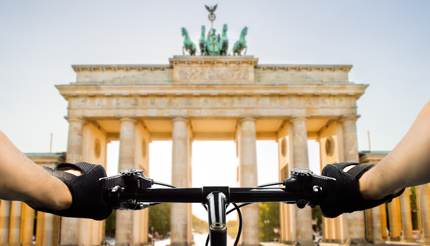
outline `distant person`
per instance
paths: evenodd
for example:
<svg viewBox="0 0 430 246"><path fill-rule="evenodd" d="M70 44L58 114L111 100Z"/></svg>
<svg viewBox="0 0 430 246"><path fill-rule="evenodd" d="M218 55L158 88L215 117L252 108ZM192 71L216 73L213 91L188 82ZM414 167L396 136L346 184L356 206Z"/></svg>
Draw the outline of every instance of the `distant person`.
<svg viewBox="0 0 430 246"><path fill-rule="evenodd" d="M98 179L106 176L103 166L84 163L70 164L60 164L54 169L45 169L36 164L19 151L7 137L0 130L0 199L24 201L34 208L63 216L91 218L100 220L106 218L112 212L110 207L102 198L102 188L99 184ZM407 133L393 151L385 157L376 165L359 165L355 163L338 164L326 165L321 174L336 178L337 182L327 197L320 206L324 215L328 217L335 217L343 213L366 209L379 205L398 195L405 187L423 184L430 182L430 102L422 110Z"/></svg>

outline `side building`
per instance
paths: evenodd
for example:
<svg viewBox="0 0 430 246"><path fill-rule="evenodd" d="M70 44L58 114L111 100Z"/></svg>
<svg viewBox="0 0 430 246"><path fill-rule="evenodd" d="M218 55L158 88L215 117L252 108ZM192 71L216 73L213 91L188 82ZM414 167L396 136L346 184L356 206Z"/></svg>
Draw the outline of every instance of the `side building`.
<svg viewBox="0 0 430 246"><path fill-rule="evenodd" d="M374 243L391 242L406 242L426 245L430 244L429 225L430 219L429 215L430 207L429 201L430 195L430 189L428 184L419 186L407 188L400 197L395 198L390 202L365 211L365 220L366 236L367 240ZM360 163L377 163L389 153L388 151L360 151Z"/></svg>
<svg viewBox="0 0 430 246"><path fill-rule="evenodd" d="M21 245L26 246L32 245L45 246L58 245L59 242L61 218L52 214L35 211L25 203L18 201L8 201L0 200L0 245ZM65 162L65 152L59 152L57 153L27 153L26 155L37 164L42 165L53 166L57 163Z"/></svg>

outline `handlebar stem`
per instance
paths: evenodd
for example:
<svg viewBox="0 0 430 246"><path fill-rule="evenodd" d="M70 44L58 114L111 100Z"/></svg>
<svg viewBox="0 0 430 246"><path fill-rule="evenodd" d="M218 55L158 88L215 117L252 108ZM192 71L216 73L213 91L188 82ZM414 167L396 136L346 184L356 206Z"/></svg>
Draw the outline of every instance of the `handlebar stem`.
<svg viewBox="0 0 430 246"><path fill-rule="evenodd" d="M216 191L209 193L206 198L207 199L208 209L209 233L210 240L212 245L226 245L226 235L227 231L226 222L226 195L221 192Z"/></svg>

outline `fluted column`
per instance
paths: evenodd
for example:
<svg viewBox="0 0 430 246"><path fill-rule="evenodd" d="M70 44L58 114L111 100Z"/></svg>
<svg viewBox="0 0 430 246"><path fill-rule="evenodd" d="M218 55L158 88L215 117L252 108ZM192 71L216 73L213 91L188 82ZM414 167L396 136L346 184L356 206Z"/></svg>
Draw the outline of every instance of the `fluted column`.
<svg viewBox="0 0 430 246"><path fill-rule="evenodd" d="M119 158L119 170L124 170L128 169L135 168L135 143L136 121L135 119L127 118L122 118L120 124L120 135ZM115 233L116 245L132 245L133 241L133 214L136 212L124 210L117 210L116 215L116 229Z"/></svg>
<svg viewBox="0 0 430 246"><path fill-rule="evenodd" d="M411 191L408 187L400 197L401 220L402 222L403 240L413 240L412 229L412 218L411 214L410 195Z"/></svg>
<svg viewBox="0 0 430 246"><path fill-rule="evenodd" d="M252 118L247 118L240 120L237 131L237 138L239 161L239 180L240 186L252 187L257 185L257 168L256 145L256 129L255 120ZM247 206L242 209L243 217L243 224L242 245L259 245L258 232L258 207L255 203Z"/></svg>
<svg viewBox="0 0 430 246"><path fill-rule="evenodd" d="M190 187L191 185L191 133L188 120L184 118L179 117L173 119L172 126L172 184L178 187ZM171 207L171 245L174 246L191 245L192 241L191 228L191 205L183 203L174 203Z"/></svg>
<svg viewBox="0 0 430 246"><path fill-rule="evenodd" d="M307 136L306 119L303 117L299 117L297 118L293 118L291 121L288 132L290 153L289 160L293 168L302 168L309 169L308 156ZM294 207L295 215L295 240L302 245L313 245L312 237L313 233L312 226L312 216L311 209L308 205L305 208L301 209Z"/></svg>
<svg viewBox="0 0 430 246"><path fill-rule="evenodd" d="M347 162L359 162L358 150L356 122L357 116L353 115L342 118L340 122L342 124L344 139L344 160ZM364 211L358 211L346 215L348 223L348 233L351 241L361 242L365 242L365 230Z"/></svg>
<svg viewBox="0 0 430 246"><path fill-rule="evenodd" d="M34 222L35 211L30 207L27 204L23 203L22 206L22 210L21 214L22 218L21 220L22 224L21 229L22 229L21 234L21 244L24 246L28 246L32 245L33 236Z"/></svg>
<svg viewBox="0 0 430 246"><path fill-rule="evenodd" d="M1 200L0 203L0 245L6 245L8 242L9 227L10 213L10 208L11 202L9 201Z"/></svg>
<svg viewBox="0 0 430 246"><path fill-rule="evenodd" d="M150 176L149 169L149 146L151 141L150 134L143 124L138 123L136 126L136 164L139 164L138 168L144 170L144 176ZM136 211L137 215L134 216L134 235L135 241L137 245L143 245L148 243L148 219L149 213L148 215L149 209L142 209L144 210Z"/></svg>
<svg viewBox="0 0 430 246"><path fill-rule="evenodd" d="M429 186L430 185L426 184L418 187L419 193L420 210L421 214L422 232L422 236L421 241L426 244L430 244L430 197Z"/></svg>
<svg viewBox="0 0 430 246"><path fill-rule="evenodd" d="M82 146L83 134L83 130L84 120L81 118L69 118L68 121L69 121L68 144L66 157L68 162L72 163L82 161L82 152L83 148ZM79 237L78 225L79 219L74 218L61 217L61 245L77 245Z"/></svg>
<svg viewBox="0 0 430 246"><path fill-rule="evenodd" d="M58 245L58 239L59 223L60 217L54 215L49 213L37 212L36 242L36 246L54 246Z"/></svg>
<svg viewBox="0 0 430 246"><path fill-rule="evenodd" d="M379 206L377 207L371 208L370 211L372 214L372 242L375 244L381 243L383 241L382 238L381 216L380 210L381 212L381 207Z"/></svg>
<svg viewBox="0 0 430 246"><path fill-rule="evenodd" d="M21 217L21 202L17 201L12 201L11 204L10 216L9 233L9 245L13 246L14 245L19 245L20 243L20 237Z"/></svg>
<svg viewBox="0 0 430 246"><path fill-rule="evenodd" d="M390 240L397 241L401 240L400 239L401 231L402 227L401 224L400 203L400 199L396 196L388 205L389 214L390 234Z"/></svg>

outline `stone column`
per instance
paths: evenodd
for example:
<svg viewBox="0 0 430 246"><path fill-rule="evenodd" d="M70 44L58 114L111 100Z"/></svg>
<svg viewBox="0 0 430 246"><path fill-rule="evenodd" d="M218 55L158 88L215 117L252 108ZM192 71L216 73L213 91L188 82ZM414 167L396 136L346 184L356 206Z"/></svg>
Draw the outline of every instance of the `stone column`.
<svg viewBox="0 0 430 246"><path fill-rule="evenodd" d="M184 118L179 117L173 119L172 126L172 184L177 187L190 187L192 183L191 176L191 133L188 120ZM171 245L173 246L192 245L191 222L191 205L183 203L174 203L171 207Z"/></svg>
<svg viewBox="0 0 430 246"><path fill-rule="evenodd" d="M9 228L10 214L10 210L11 202L9 201L1 200L0 203L0 245L6 245L8 242Z"/></svg>
<svg viewBox="0 0 430 246"><path fill-rule="evenodd" d="M30 207L26 204L24 203L22 204L21 223L21 230L22 228L21 235L21 244L24 246L28 246L32 245L34 222L35 211Z"/></svg>
<svg viewBox="0 0 430 246"><path fill-rule="evenodd" d="M240 120L237 131L237 138L239 161L239 182L241 187L252 187L257 185L257 168L256 145L256 130L255 119L251 118L245 118ZM242 209L243 218L242 245L259 245L258 232L258 207L255 203L247 206Z"/></svg>
<svg viewBox="0 0 430 246"><path fill-rule="evenodd" d="M293 118L291 121L288 132L289 136L289 163L291 163L292 168L302 168L309 169L308 158L307 133L306 124L306 119L303 117L299 117L297 118ZM302 245L313 245L312 237L313 233L312 224L312 214L311 209L308 205L305 208L301 209L294 207L295 221L295 240Z"/></svg>
<svg viewBox="0 0 430 246"><path fill-rule="evenodd" d="M17 201L12 201L11 204L10 216L9 233L9 245L13 246L14 245L20 245L20 237L21 217L21 202Z"/></svg>
<svg viewBox="0 0 430 246"><path fill-rule="evenodd" d="M430 194L428 184L427 184L418 187L419 191L420 213L421 212L422 235L421 241L426 244L430 244Z"/></svg>
<svg viewBox="0 0 430 246"><path fill-rule="evenodd" d="M412 229L412 218L411 214L410 197L410 192L411 194L410 188L406 188L404 192L400 197L401 217L402 224L403 240L413 240Z"/></svg>
<svg viewBox="0 0 430 246"><path fill-rule="evenodd" d="M82 140L84 120L81 118L68 118L69 123L68 142L66 158L67 158L67 162L72 162L70 163L78 162L82 160ZM79 226L79 220L75 218L71 218L61 217L61 228L60 245L77 245L78 243L79 235L78 230Z"/></svg>
<svg viewBox="0 0 430 246"><path fill-rule="evenodd" d="M376 244L382 243L382 236L381 219L381 215L380 210L381 212L381 207L379 206L371 209L370 210L371 214L372 212L372 241L375 245Z"/></svg>
<svg viewBox="0 0 430 246"><path fill-rule="evenodd" d="M357 117L356 115L353 115L342 118L341 121L343 130L344 140L344 160L347 162L359 162L358 150L357 137L356 121ZM358 211L346 215L348 223L348 233L352 242L365 242L365 234L364 211Z"/></svg>
<svg viewBox="0 0 430 246"><path fill-rule="evenodd" d="M381 236L383 240L388 240L389 238L389 234L388 236L389 230L388 232L387 215L387 210L388 208L386 204L384 203L379 206L380 210L379 209L380 214L381 232Z"/></svg>
<svg viewBox="0 0 430 246"><path fill-rule="evenodd" d="M36 242L36 246L54 246L58 245L59 237L58 238L59 233L60 217L56 216L52 214L40 212L37 212Z"/></svg>
<svg viewBox="0 0 430 246"><path fill-rule="evenodd" d="M390 234L390 240L397 241L401 240L400 239L402 226L401 224L400 203L400 199L397 197L392 200L388 205L389 214Z"/></svg>
<svg viewBox="0 0 430 246"><path fill-rule="evenodd" d="M139 165L139 169L145 170L144 171L145 176L150 176L149 169L149 146L151 141L149 132L147 130L142 124L138 124L137 129L137 137L136 142L137 150L136 148L137 162ZM138 211L138 215L135 222L136 224L134 233L137 239L140 244L148 244L148 223L149 209L146 209Z"/></svg>
<svg viewBox="0 0 430 246"><path fill-rule="evenodd" d="M129 118L122 118L120 128L120 135L119 158L119 170L124 170L128 169L135 168L135 142L136 120ZM133 215L136 213L133 211L121 210L117 210L116 215L116 231L115 233L116 245L130 245L134 242L133 233Z"/></svg>

